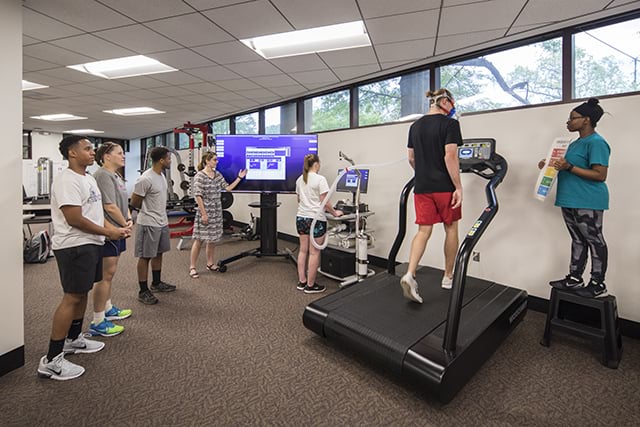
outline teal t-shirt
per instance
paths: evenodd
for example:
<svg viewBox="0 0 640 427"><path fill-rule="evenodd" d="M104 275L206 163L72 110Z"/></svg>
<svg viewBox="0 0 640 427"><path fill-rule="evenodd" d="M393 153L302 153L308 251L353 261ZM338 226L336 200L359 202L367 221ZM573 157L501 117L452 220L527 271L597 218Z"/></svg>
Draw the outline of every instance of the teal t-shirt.
<svg viewBox="0 0 640 427"><path fill-rule="evenodd" d="M556 206L568 208L603 210L609 209L609 193L606 183L584 179L563 169L558 175L557 182ZM570 144L564 158L573 165L580 168L589 169L594 165L609 166L610 148L607 142L597 132L586 137L578 139Z"/></svg>

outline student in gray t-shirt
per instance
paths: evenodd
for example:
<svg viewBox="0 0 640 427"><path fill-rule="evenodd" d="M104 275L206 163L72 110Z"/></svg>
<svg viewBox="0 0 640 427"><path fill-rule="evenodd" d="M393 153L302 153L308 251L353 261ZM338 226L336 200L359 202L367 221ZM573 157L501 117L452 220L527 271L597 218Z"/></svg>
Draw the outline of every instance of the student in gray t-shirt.
<svg viewBox="0 0 640 427"><path fill-rule="evenodd" d="M135 245L135 256L139 258L137 267L140 290L138 300L145 304L156 304L158 300L151 291L158 292L171 292L176 290L176 286L161 281L162 254L170 250L168 219L166 212L167 192L167 181L162 172L171 166L171 156L169 150L164 147L153 147L150 152L152 167L144 172L136 181L131 199L131 206L140 210L137 219ZM151 263L152 275L152 283L150 288L147 283L149 262Z"/></svg>

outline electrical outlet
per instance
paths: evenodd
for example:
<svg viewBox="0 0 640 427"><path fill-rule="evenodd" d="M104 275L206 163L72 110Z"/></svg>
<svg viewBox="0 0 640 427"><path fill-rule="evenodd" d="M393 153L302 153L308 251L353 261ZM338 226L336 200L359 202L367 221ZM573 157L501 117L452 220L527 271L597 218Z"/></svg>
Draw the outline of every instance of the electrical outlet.
<svg viewBox="0 0 640 427"><path fill-rule="evenodd" d="M475 262L480 262L480 252L478 251L473 251L472 254L472 260Z"/></svg>

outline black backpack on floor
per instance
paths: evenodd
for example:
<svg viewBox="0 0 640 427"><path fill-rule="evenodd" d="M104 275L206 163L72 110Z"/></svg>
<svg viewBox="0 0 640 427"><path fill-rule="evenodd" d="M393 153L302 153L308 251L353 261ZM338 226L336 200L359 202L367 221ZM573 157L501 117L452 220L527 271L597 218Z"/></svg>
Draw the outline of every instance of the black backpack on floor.
<svg viewBox="0 0 640 427"><path fill-rule="evenodd" d="M44 263L46 262L51 251L51 240L47 231L43 230L33 235L29 239L25 239L23 249L23 257L25 263Z"/></svg>

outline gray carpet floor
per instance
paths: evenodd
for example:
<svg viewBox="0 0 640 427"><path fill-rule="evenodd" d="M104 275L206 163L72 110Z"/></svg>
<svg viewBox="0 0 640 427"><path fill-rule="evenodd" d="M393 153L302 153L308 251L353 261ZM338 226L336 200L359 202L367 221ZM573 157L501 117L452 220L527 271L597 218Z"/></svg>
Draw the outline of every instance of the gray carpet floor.
<svg viewBox="0 0 640 427"><path fill-rule="evenodd" d="M0 426L71 425L205 425L228 426L257 425L395 425L581 425L640 425L640 341L625 338L623 358L617 371L601 366L598 353L582 340L559 336L548 349L539 345L544 323L544 314L532 312L450 404L442 405L423 393L333 347L302 326L303 307L316 297L295 290L296 274L292 262L271 258L246 258L230 265L226 274L205 272L202 253L199 280L188 278L188 251L174 250L165 256L163 278L179 287L174 294L159 294L160 304L145 307L136 300L137 286L135 263L131 249L123 255L114 285L113 302L134 310L133 317L119 322L127 328L121 336L101 339L108 345L98 354L68 356L87 370L80 379L64 382L40 379L35 375L39 358L46 353L53 312L62 294L54 259L42 265L25 265L25 366L0 378ZM258 242L230 241L218 246L217 257L225 257L256 246ZM337 283L324 277L319 280L335 293ZM294 243L280 242L278 247L295 247ZM90 321L92 307L88 307L85 328Z"/></svg>

